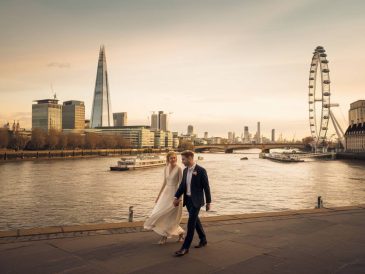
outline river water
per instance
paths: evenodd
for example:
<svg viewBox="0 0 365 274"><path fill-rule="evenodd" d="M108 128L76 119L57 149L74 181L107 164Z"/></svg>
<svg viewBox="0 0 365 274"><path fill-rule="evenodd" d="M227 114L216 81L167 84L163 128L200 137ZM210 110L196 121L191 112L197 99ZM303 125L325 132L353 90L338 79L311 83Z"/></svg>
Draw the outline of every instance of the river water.
<svg viewBox="0 0 365 274"><path fill-rule="evenodd" d="M162 183L163 167L125 172L109 172L109 166L114 165L118 157L102 158L49 160L9 162L0 164L0 230L60 225L113 222L127 221L129 206L134 206L134 220L144 220L151 210ZM332 160L309 160L303 163L279 163L259 158L257 149L231 154L200 154L205 158L198 163L207 169L212 191L212 212L202 212L200 216L205 216L311 208L315 207L317 196L323 196L324 206L339 206L365 203L365 162ZM243 156L248 156L249 160L239 160Z"/></svg>

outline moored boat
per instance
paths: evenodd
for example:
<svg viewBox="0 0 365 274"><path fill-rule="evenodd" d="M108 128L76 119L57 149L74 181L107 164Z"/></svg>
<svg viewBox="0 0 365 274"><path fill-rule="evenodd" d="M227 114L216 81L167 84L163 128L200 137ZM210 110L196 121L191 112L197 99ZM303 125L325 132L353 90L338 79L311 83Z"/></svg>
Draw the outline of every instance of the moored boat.
<svg viewBox="0 0 365 274"><path fill-rule="evenodd" d="M270 160L280 162L304 162L304 160L299 158L299 157L295 155L285 154L278 154L274 153L276 154L267 154L265 155L265 159L269 159Z"/></svg>
<svg viewBox="0 0 365 274"><path fill-rule="evenodd" d="M140 169L149 168L166 165L166 159L157 155L138 155L140 156L130 157L122 157L120 161L118 161L116 166L111 166L110 169L112 171L123 171Z"/></svg>

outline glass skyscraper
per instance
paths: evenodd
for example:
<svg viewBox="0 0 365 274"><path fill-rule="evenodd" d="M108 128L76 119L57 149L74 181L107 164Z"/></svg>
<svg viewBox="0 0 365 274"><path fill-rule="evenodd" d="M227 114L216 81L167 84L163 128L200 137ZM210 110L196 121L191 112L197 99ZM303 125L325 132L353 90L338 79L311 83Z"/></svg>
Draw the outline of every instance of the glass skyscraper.
<svg viewBox="0 0 365 274"><path fill-rule="evenodd" d="M101 46L99 56L97 71L95 87L90 125L91 128L102 127L108 127L113 126L113 119L110 100L110 97L108 81L108 77L106 61L105 50L104 46Z"/></svg>

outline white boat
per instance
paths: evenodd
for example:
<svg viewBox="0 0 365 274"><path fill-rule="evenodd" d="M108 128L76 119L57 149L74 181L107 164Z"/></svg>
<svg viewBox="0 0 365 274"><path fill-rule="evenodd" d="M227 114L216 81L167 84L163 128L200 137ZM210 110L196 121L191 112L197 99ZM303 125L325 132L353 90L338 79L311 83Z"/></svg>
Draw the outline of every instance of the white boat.
<svg viewBox="0 0 365 274"><path fill-rule="evenodd" d="M120 161L118 161L116 166L111 166L110 169L112 171L123 171L140 169L161 166L166 165L166 159L163 157L158 156L160 155L138 155L140 156L131 157L133 156L127 157L122 157Z"/></svg>
<svg viewBox="0 0 365 274"><path fill-rule="evenodd" d="M304 160L299 158L298 156L294 155L286 154L282 154L275 153L271 154L267 154L265 155L265 159L269 159L270 160L280 162L304 162Z"/></svg>

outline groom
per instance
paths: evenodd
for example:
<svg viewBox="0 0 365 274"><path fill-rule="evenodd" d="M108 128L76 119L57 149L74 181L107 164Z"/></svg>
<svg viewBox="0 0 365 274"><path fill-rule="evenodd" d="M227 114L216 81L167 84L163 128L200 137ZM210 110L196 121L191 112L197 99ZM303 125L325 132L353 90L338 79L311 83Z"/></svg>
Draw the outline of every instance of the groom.
<svg viewBox="0 0 365 274"><path fill-rule="evenodd" d="M182 180L178 189L175 195L174 202L173 201L175 207L179 205L180 199L179 199L184 193L183 205L187 207L189 214L186 237L181 249L175 252L175 256L179 257L187 254L194 236L194 230L196 229L200 239L199 244L194 248L200 248L207 245L207 239L198 215L201 207L205 205L203 192L205 193L206 203L206 211L210 210L211 197L209 183L207 173L205 169L194 162L194 153L191 151L185 151L181 153L182 161L186 167L183 172Z"/></svg>

